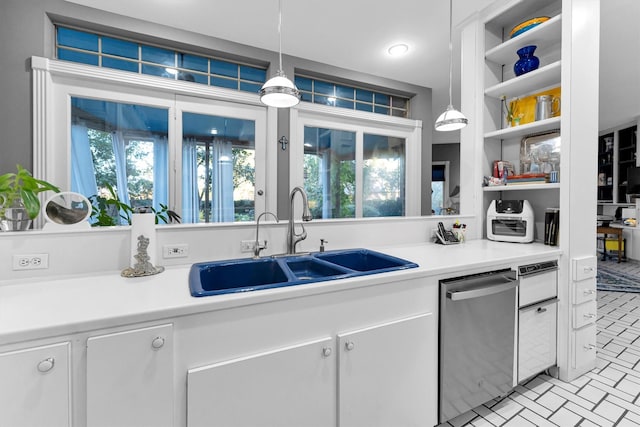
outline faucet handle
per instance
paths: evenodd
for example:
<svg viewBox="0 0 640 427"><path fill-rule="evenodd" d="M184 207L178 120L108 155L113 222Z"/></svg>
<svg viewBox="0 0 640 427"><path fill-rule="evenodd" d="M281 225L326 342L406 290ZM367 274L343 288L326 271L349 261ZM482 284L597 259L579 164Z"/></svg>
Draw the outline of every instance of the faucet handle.
<svg viewBox="0 0 640 427"><path fill-rule="evenodd" d="M267 240L264 240L264 244L262 244L258 241L256 242L254 250L254 258L259 258L260 256L260 252L265 249L267 249Z"/></svg>

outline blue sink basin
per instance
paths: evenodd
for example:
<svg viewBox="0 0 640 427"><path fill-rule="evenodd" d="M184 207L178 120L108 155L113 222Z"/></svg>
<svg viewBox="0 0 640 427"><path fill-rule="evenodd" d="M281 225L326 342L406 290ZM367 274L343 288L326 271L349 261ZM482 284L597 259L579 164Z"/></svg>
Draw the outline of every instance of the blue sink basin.
<svg viewBox="0 0 640 427"><path fill-rule="evenodd" d="M417 264L381 253L365 249L349 249L303 255L294 255L282 257L253 259L249 258L198 263L192 265L189 275L190 294L195 297L251 291L359 276L416 267Z"/></svg>
<svg viewBox="0 0 640 427"><path fill-rule="evenodd" d="M288 275L276 259L246 259L195 264L191 267L189 279L192 295L196 292L200 295L210 295L235 292L244 292L269 287L273 287L278 284L285 284L293 279Z"/></svg>
<svg viewBox="0 0 640 427"><path fill-rule="evenodd" d="M341 250L315 254L316 257L323 260L346 268L360 272L377 272L390 271L400 269L417 267L417 265L408 261L381 253L365 249L353 249L351 250Z"/></svg>
<svg viewBox="0 0 640 427"><path fill-rule="evenodd" d="M311 257L304 257L306 258L294 259L288 259L285 261L287 266L298 280L311 281L317 281L328 277L337 278L336 276L344 276L349 275L350 271Z"/></svg>

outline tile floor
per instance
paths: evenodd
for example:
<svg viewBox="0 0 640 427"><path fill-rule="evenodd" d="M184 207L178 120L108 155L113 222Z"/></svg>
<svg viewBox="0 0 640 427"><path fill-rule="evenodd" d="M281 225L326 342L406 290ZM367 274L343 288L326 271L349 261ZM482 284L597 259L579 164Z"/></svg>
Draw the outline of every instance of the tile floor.
<svg viewBox="0 0 640 427"><path fill-rule="evenodd" d="M483 426L527 427L532 426L556 426L563 427L574 426L597 427L614 426L619 427L640 426L640 328L640 293L630 293L598 291L597 350L597 368L568 384L543 374L518 387L508 396L498 401L492 401L441 425L442 427Z"/></svg>

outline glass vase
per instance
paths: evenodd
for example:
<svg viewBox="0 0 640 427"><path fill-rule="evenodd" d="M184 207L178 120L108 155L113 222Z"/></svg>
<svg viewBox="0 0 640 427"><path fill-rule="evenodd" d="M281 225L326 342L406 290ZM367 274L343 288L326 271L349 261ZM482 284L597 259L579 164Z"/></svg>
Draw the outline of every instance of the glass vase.
<svg viewBox="0 0 640 427"><path fill-rule="evenodd" d="M514 71L516 76L519 76L525 74L538 68L540 62L538 57L534 56L534 53L537 46L533 45L523 47L517 51L519 58L514 65Z"/></svg>
<svg viewBox="0 0 640 427"><path fill-rule="evenodd" d="M4 231L22 231L28 229L32 222L28 215L27 209L21 199L16 199L7 207L0 207L0 229Z"/></svg>

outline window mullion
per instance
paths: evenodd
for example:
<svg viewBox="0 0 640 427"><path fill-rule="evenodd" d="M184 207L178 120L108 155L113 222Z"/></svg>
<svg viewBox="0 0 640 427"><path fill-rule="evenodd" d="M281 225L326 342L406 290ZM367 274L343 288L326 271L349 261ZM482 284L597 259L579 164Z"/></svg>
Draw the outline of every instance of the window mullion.
<svg viewBox="0 0 640 427"><path fill-rule="evenodd" d="M355 165L355 186L356 190L355 199L355 217L359 218L363 217L363 186L364 188L363 179L363 157L364 133L362 130L358 130L356 134L356 142Z"/></svg>

